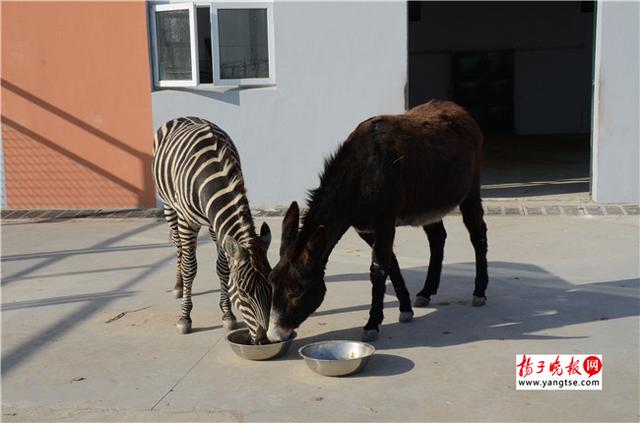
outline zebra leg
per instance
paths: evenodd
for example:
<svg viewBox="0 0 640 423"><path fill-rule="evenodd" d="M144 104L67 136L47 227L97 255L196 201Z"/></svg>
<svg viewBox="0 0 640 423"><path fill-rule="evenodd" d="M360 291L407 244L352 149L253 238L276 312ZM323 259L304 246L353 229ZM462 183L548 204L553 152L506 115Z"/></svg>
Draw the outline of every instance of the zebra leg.
<svg viewBox="0 0 640 423"><path fill-rule="evenodd" d="M176 263L176 281L172 292L175 298L181 298L183 293L183 284L181 266L181 243L178 228L178 220L177 213L172 208L165 204L164 207L164 216L169 225L170 231L170 238L176 248L176 254L177 258Z"/></svg>
<svg viewBox="0 0 640 423"><path fill-rule="evenodd" d="M216 245L218 257L217 259L216 268L220 283L220 300L219 304L223 315L222 318L223 328L228 331L237 328L237 320L232 311L231 303L228 290L229 270L227 258L225 252L218 246L217 237L212 228L209 228L209 232L212 239Z"/></svg>
<svg viewBox="0 0 640 423"><path fill-rule="evenodd" d="M236 318L232 311L228 283L229 272L227 259L225 254L222 251L218 256L217 265L217 269L220 280L220 284L221 288L220 293L220 307L223 313L222 320L223 328L228 331L235 329L238 327Z"/></svg>
<svg viewBox="0 0 640 423"><path fill-rule="evenodd" d="M192 323L190 315L192 308L191 290L193 281L197 272L196 250L198 230L188 225L187 222L179 221L179 232L182 249L181 254L181 262L183 285L182 314L177 323L178 333L185 334L191 332Z"/></svg>

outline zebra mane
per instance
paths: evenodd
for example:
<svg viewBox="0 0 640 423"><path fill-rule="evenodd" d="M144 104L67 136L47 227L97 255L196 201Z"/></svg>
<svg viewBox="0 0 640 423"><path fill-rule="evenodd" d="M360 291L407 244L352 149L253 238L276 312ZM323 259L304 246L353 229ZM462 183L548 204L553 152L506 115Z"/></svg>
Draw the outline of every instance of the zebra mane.
<svg viewBox="0 0 640 423"><path fill-rule="evenodd" d="M229 180L229 185L233 186L235 190L241 194L243 198L237 205L239 212L239 216L242 222L242 234L236 240L244 249L251 250L252 246L258 238L256 233L254 224L246 193L246 189L239 161L231 151L227 143L225 143L220 150L220 154L225 160L225 169L228 170Z"/></svg>

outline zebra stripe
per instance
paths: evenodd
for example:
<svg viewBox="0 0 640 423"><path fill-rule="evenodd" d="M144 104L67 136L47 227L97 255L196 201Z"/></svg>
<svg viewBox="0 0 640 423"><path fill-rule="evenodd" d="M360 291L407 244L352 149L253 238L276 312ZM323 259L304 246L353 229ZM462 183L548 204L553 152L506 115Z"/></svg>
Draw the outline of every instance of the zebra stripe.
<svg viewBox="0 0 640 423"><path fill-rule="evenodd" d="M267 279L270 270L263 238L271 238L267 228L260 237L256 234L245 190L238 152L230 137L216 125L203 119L187 116L167 122L157 130L154 139L153 173L157 191L163 203L165 218L170 228L170 238L176 247L177 255L176 284L173 291L178 297L182 296L182 315L178 323L179 329L187 333L191 326L190 313L192 309L191 289L197 270L196 254L197 234L202 225L208 227L210 235L217 247L218 256L216 267L221 286L220 305L223 315L223 321L235 321L231 304L242 314L254 342L263 340L268 323L271 298L271 287ZM238 246L232 254L226 247L227 243Z"/></svg>

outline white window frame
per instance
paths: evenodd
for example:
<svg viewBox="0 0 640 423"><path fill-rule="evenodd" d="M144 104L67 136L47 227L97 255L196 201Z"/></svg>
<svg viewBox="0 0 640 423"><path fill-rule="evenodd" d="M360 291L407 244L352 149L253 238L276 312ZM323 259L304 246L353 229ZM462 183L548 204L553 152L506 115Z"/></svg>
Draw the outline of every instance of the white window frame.
<svg viewBox="0 0 640 423"><path fill-rule="evenodd" d="M273 1L257 0L219 0L214 2L195 1L191 2L152 4L151 11L151 29L153 72L153 79L154 87L162 88L177 87L245 86L266 86L275 85L275 46ZM218 9L266 9L267 17L267 31L269 74L267 78L220 79L219 53ZM190 80L159 80L158 48L156 12L183 10L189 11L192 76ZM199 71L197 13L197 8L209 7L210 13L213 83L200 84Z"/></svg>
<svg viewBox="0 0 640 423"><path fill-rule="evenodd" d="M153 44L153 65L154 85L157 87L191 87L199 85L199 67L196 10L196 4L192 2L190 3L180 3L160 4L152 5L151 28ZM171 11L177 10L187 10L189 13L190 35L191 55L191 80L160 80L159 75L158 46L156 17L158 12Z"/></svg>
<svg viewBox="0 0 640 423"><path fill-rule="evenodd" d="M275 53L274 49L275 41L274 32L273 1L244 1L224 0L215 2L211 6L211 18L213 61L213 75L214 85L228 86L259 85L271 85L275 84ZM268 67L269 65L269 76L265 78L250 78L228 79L222 79L220 75L220 58L218 22L218 9L266 9L267 19Z"/></svg>

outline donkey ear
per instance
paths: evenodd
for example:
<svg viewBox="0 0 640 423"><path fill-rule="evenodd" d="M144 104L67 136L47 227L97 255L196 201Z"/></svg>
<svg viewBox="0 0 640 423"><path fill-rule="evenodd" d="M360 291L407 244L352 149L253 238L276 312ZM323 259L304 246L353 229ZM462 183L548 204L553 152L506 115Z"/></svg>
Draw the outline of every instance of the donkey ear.
<svg viewBox="0 0 640 423"><path fill-rule="evenodd" d="M270 245L272 237L271 235L271 231L267 223L263 222L260 229L260 235L259 239L260 243L260 246L266 253Z"/></svg>
<svg viewBox="0 0 640 423"><path fill-rule="evenodd" d="M324 226L320 225L313 233L305 246L304 259L303 259L305 263L317 263L321 262L326 246L326 231Z"/></svg>
<svg viewBox="0 0 640 423"><path fill-rule="evenodd" d="M282 225L282 237L280 249L280 256L282 257L288 249L294 246L298 238L299 218L299 208L296 201L291 203L291 204L285 215Z"/></svg>
<svg viewBox="0 0 640 423"><path fill-rule="evenodd" d="M242 260L246 256L246 252L240 245L237 241L230 236L226 236L224 241L223 248L227 255L233 260L238 261Z"/></svg>

